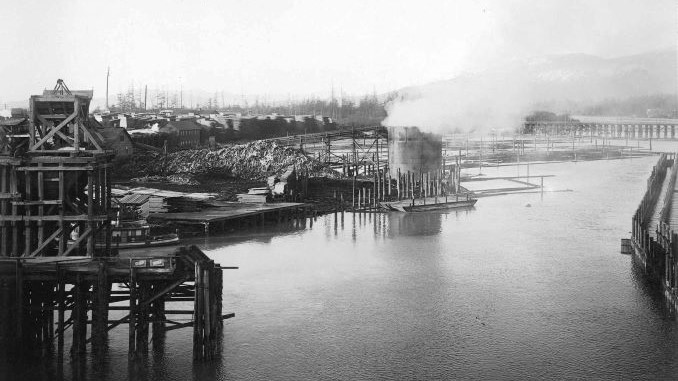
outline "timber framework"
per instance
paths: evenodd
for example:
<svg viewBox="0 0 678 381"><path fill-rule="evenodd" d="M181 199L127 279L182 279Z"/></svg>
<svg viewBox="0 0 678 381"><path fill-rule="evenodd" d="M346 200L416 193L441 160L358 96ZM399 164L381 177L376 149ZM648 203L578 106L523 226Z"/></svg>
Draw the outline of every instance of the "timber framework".
<svg viewBox="0 0 678 381"><path fill-rule="evenodd" d="M84 92L71 92L60 79L53 90L30 97L30 111L27 130L4 130L0 136L5 136L0 145L0 251L0 257L26 257L85 255L92 256L110 256L111 186L110 166L113 153L102 148L102 141L92 129L88 128L88 111L92 93ZM107 244L103 252L95 253L95 240L97 236Z"/></svg>
<svg viewBox="0 0 678 381"><path fill-rule="evenodd" d="M194 246L180 248L170 254L122 258L111 247L111 221L115 213L111 203L111 163L113 152L105 149L103 137L89 124L88 113L92 91L71 91L61 79L53 89L31 97L29 118L0 124L0 322L0 350L24 349L32 353L48 353L55 343L58 355L63 356L67 331L72 332L71 353L74 358L82 358L89 344L94 352L105 347L109 331L121 325L129 327L129 357L134 358L148 350L150 326L154 344L162 342L165 332L186 327L193 327L193 353L195 359L212 359L218 353L223 321L235 315L222 313L223 268ZM191 301L193 309L186 308Z"/></svg>

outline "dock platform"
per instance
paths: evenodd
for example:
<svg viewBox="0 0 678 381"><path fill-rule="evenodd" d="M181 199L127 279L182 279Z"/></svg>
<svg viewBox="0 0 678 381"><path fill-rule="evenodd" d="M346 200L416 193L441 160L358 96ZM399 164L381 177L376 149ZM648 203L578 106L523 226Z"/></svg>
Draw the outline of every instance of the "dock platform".
<svg viewBox="0 0 678 381"><path fill-rule="evenodd" d="M641 202L632 219L632 230L631 245L634 258L646 272L659 282L670 304L678 309L678 202L674 201L674 196L678 190L676 179L678 175L678 156L674 154L662 154L654 168L647 183L647 190Z"/></svg>
<svg viewBox="0 0 678 381"><path fill-rule="evenodd" d="M193 326L193 359L212 359L218 354L223 321L235 315L222 313L222 270L231 268L217 265L196 246L178 248L171 254L149 256L121 257L10 257L0 258L0 318L4 322L0 329L0 342L6 347L36 353L49 352L55 341L58 357L63 359L65 336L70 328L73 334L71 354L74 358L84 357L88 344L96 351L106 344L109 331L121 325L128 325L130 358L136 358L148 351L150 332L154 339L161 339L168 331ZM123 317L112 319L108 313L112 311L127 311ZM188 315L193 317L189 322L177 322ZM193 302L193 309L187 309L185 302Z"/></svg>
<svg viewBox="0 0 678 381"><path fill-rule="evenodd" d="M304 203L295 203L286 202L282 203L226 203L222 206L208 209L198 212L166 213L151 213L148 218L149 222L170 222L182 225L203 225L206 236L215 231L224 231L226 227L234 225L253 224L265 223L267 219L274 219L278 222L295 218L305 217L310 213L311 205Z"/></svg>

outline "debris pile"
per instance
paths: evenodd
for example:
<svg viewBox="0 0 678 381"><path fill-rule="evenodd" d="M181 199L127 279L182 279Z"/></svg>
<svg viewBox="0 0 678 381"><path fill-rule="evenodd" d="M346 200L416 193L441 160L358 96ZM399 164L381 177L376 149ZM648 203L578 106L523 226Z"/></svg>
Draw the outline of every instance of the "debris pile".
<svg viewBox="0 0 678 381"><path fill-rule="evenodd" d="M324 164L307 156L300 150L279 145L275 142L269 141L256 141L250 143L212 150L208 149L188 150L171 153L166 156L156 153L143 162L139 161L140 170L148 176L162 176L170 180L176 179L184 182L198 175L219 175L249 180L265 180L269 177L282 175L291 168L307 173L309 177L317 177L338 178L340 174Z"/></svg>
<svg viewBox="0 0 678 381"><path fill-rule="evenodd" d="M175 175L163 176L154 175L152 176L144 176L130 179L132 182L151 183L168 183L180 185L197 185L200 183L191 177L193 176L182 174L173 174Z"/></svg>

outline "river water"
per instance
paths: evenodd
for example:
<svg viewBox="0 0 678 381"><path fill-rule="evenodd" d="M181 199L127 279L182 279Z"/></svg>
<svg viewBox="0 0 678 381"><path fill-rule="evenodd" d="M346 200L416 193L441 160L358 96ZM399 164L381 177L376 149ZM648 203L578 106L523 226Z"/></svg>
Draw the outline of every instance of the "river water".
<svg viewBox="0 0 678 381"><path fill-rule="evenodd" d="M620 238L629 237L631 217L644 192L645 182L657 158L534 165L530 173L556 175L543 180L550 192L481 198L473 209L446 213L398 214L335 214L322 216L299 227L291 226L251 230L193 242L224 266L240 266L240 270L224 270L224 312L236 312L236 318L225 321L222 358L208 363L191 362L191 329L169 332L163 350L152 352L138 363L128 365L126 328L112 330L109 351L103 358L89 360L82 370L66 362L63 369L66 380L77 370L87 379L108 380L140 379L161 380L213 379L276 380L467 379L678 378L678 322L662 298L634 265L631 257L620 254ZM48 359L0 366L0 379L55 378L56 366ZM514 175L514 167L482 168L487 176Z"/></svg>

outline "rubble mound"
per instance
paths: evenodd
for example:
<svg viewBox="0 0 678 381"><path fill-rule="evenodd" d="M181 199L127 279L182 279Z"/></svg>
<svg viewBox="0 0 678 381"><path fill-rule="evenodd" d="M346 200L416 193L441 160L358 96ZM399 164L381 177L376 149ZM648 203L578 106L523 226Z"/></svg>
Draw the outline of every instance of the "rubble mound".
<svg viewBox="0 0 678 381"><path fill-rule="evenodd" d="M298 171L307 172L310 177L318 177L339 178L339 173L320 162L307 156L300 150L279 145L276 141L255 141L250 143L212 150L208 149L188 150L171 153L166 156L159 154L154 159L146 162L145 172L150 175L156 174L164 176L179 175L221 175L249 180L265 180L268 176L281 175L289 168L294 168Z"/></svg>
<svg viewBox="0 0 678 381"><path fill-rule="evenodd" d="M150 176L144 176L130 179L132 182L147 183L166 183L178 185L197 185L200 183L194 179L193 179L191 175L181 174L175 174L167 176L160 176L156 175Z"/></svg>

